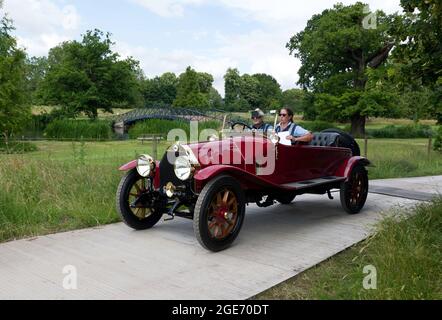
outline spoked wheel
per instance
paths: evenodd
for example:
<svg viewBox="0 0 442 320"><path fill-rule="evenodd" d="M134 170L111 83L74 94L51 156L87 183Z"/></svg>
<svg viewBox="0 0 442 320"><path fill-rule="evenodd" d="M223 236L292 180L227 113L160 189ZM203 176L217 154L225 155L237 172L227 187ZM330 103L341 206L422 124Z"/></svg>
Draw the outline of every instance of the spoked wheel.
<svg viewBox="0 0 442 320"><path fill-rule="evenodd" d="M117 210L125 223L130 227L136 230L143 230L151 228L161 219L162 215L161 209L156 207L153 195L150 191L149 180L140 176L136 170L132 170L123 177L118 188L117 195Z"/></svg>
<svg viewBox="0 0 442 320"><path fill-rule="evenodd" d="M238 182L233 178L229 176L220 176L207 184L204 188L197 201L194 217L194 229L195 235L201 245L208 250L216 252L226 249L237 237L243 224L245 212L245 206L244 195Z"/></svg>
<svg viewBox="0 0 442 320"><path fill-rule="evenodd" d="M342 207L349 213L352 214L356 214L360 212L364 206L366 202L368 194L369 185L368 180L368 174L366 169L361 165L356 165L353 169L347 182L344 182L341 186L340 195Z"/></svg>

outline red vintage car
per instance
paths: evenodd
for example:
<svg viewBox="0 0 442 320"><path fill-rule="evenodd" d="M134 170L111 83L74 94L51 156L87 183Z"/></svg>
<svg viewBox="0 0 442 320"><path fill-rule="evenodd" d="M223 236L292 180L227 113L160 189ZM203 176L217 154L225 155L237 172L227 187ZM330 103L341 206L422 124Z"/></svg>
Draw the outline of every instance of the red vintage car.
<svg viewBox="0 0 442 320"><path fill-rule="evenodd" d="M299 194L327 194L332 200L331 190L339 188L342 206L349 214L355 214L361 211L366 201L368 192L368 176L366 168L371 162L359 155L359 147L352 137L342 132L331 130L315 134L315 140L308 145L299 145L289 146L281 144L277 135L272 134L267 137L256 132L242 132L247 124L237 123L231 127L237 129L225 135L222 139L185 145L177 143L170 147L161 161L156 161L146 154L120 168L127 173L122 179L117 192L117 209L123 220L129 227L139 230L152 228L165 214L169 216L166 220L172 220L175 216L192 219L196 238L203 247L214 252L226 249L232 244L240 232L245 216L246 204L255 203L262 208L278 203L284 205L290 204Z"/></svg>

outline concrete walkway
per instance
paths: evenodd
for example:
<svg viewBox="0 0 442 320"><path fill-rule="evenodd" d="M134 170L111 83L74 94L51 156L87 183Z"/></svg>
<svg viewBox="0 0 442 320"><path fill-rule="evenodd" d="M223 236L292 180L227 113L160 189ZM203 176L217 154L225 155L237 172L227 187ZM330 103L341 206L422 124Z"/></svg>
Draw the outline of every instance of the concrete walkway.
<svg viewBox="0 0 442 320"><path fill-rule="evenodd" d="M290 278L364 239L369 235L373 225L383 215L392 214L387 211L393 207L411 207L418 202L396 195L401 190L415 190L419 196L442 194L442 176L422 178L381 180L370 182L374 189L395 188L395 196L374 193L370 194L366 207L360 215L349 216L341 209L338 193L332 202L325 196L301 196L290 206L278 205L264 210L253 205L248 207L245 224L238 239L232 248L216 254L205 251L198 245L194 237L191 221L178 219L171 222L161 222L153 230L136 232L119 223L96 229L89 229L41 237L36 239L16 241L0 245L0 299L246 299ZM66 291L63 286L64 277L63 270L67 265L75 267L78 277L78 289Z"/></svg>

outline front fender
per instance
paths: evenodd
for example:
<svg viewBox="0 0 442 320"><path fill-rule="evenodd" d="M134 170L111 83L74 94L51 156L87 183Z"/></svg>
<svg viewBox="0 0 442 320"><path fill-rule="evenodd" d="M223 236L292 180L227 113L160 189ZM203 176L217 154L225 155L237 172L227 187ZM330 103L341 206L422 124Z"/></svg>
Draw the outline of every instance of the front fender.
<svg viewBox="0 0 442 320"><path fill-rule="evenodd" d="M357 156L350 158L340 166L336 173L336 176L341 177L349 178L351 172L356 165L360 164L364 166L370 166L371 162L367 159L363 157Z"/></svg>
<svg viewBox="0 0 442 320"><path fill-rule="evenodd" d="M137 166L137 160L134 160L124 165L119 168L119 171L129 171L136 168Z"/></svg>
<svg viewBox="0 0 442 320"><path fill-rule="evenodd" d="M159 171L160 162L155 160L156 168L154 172L153 179L154 186L157 190L160 186L160 173L159 175L160 169ZM124 165L119 168L119 171L130 171L136 169L138 160L134 160Z"/></svg>

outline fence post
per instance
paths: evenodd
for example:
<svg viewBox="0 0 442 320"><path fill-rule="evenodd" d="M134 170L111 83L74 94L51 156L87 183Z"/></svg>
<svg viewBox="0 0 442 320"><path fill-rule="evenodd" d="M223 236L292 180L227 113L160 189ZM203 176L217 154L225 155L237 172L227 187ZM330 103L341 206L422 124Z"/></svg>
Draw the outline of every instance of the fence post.
<svg viewBox="0 0 442 320"><path fill-rule="evenodd" d="M367 158L368 158L368 139L367 134L364 139L364 157Z"/></svg>
<svg viewBox="0 0 442 320"><path fill-rule="evenodd" d="M432 157L431 156L432 146L433 145L432 140L432 136L429 137L428 150L428 158Z"/></svg>
<svg viewBox="0 0 442 320"><path fill-rule="evenodd" d="M153 143L152 152L154 160L157 160L157 151L158 145L157 145L158 143L157 136L154 135L153 138Z"/></svg>

